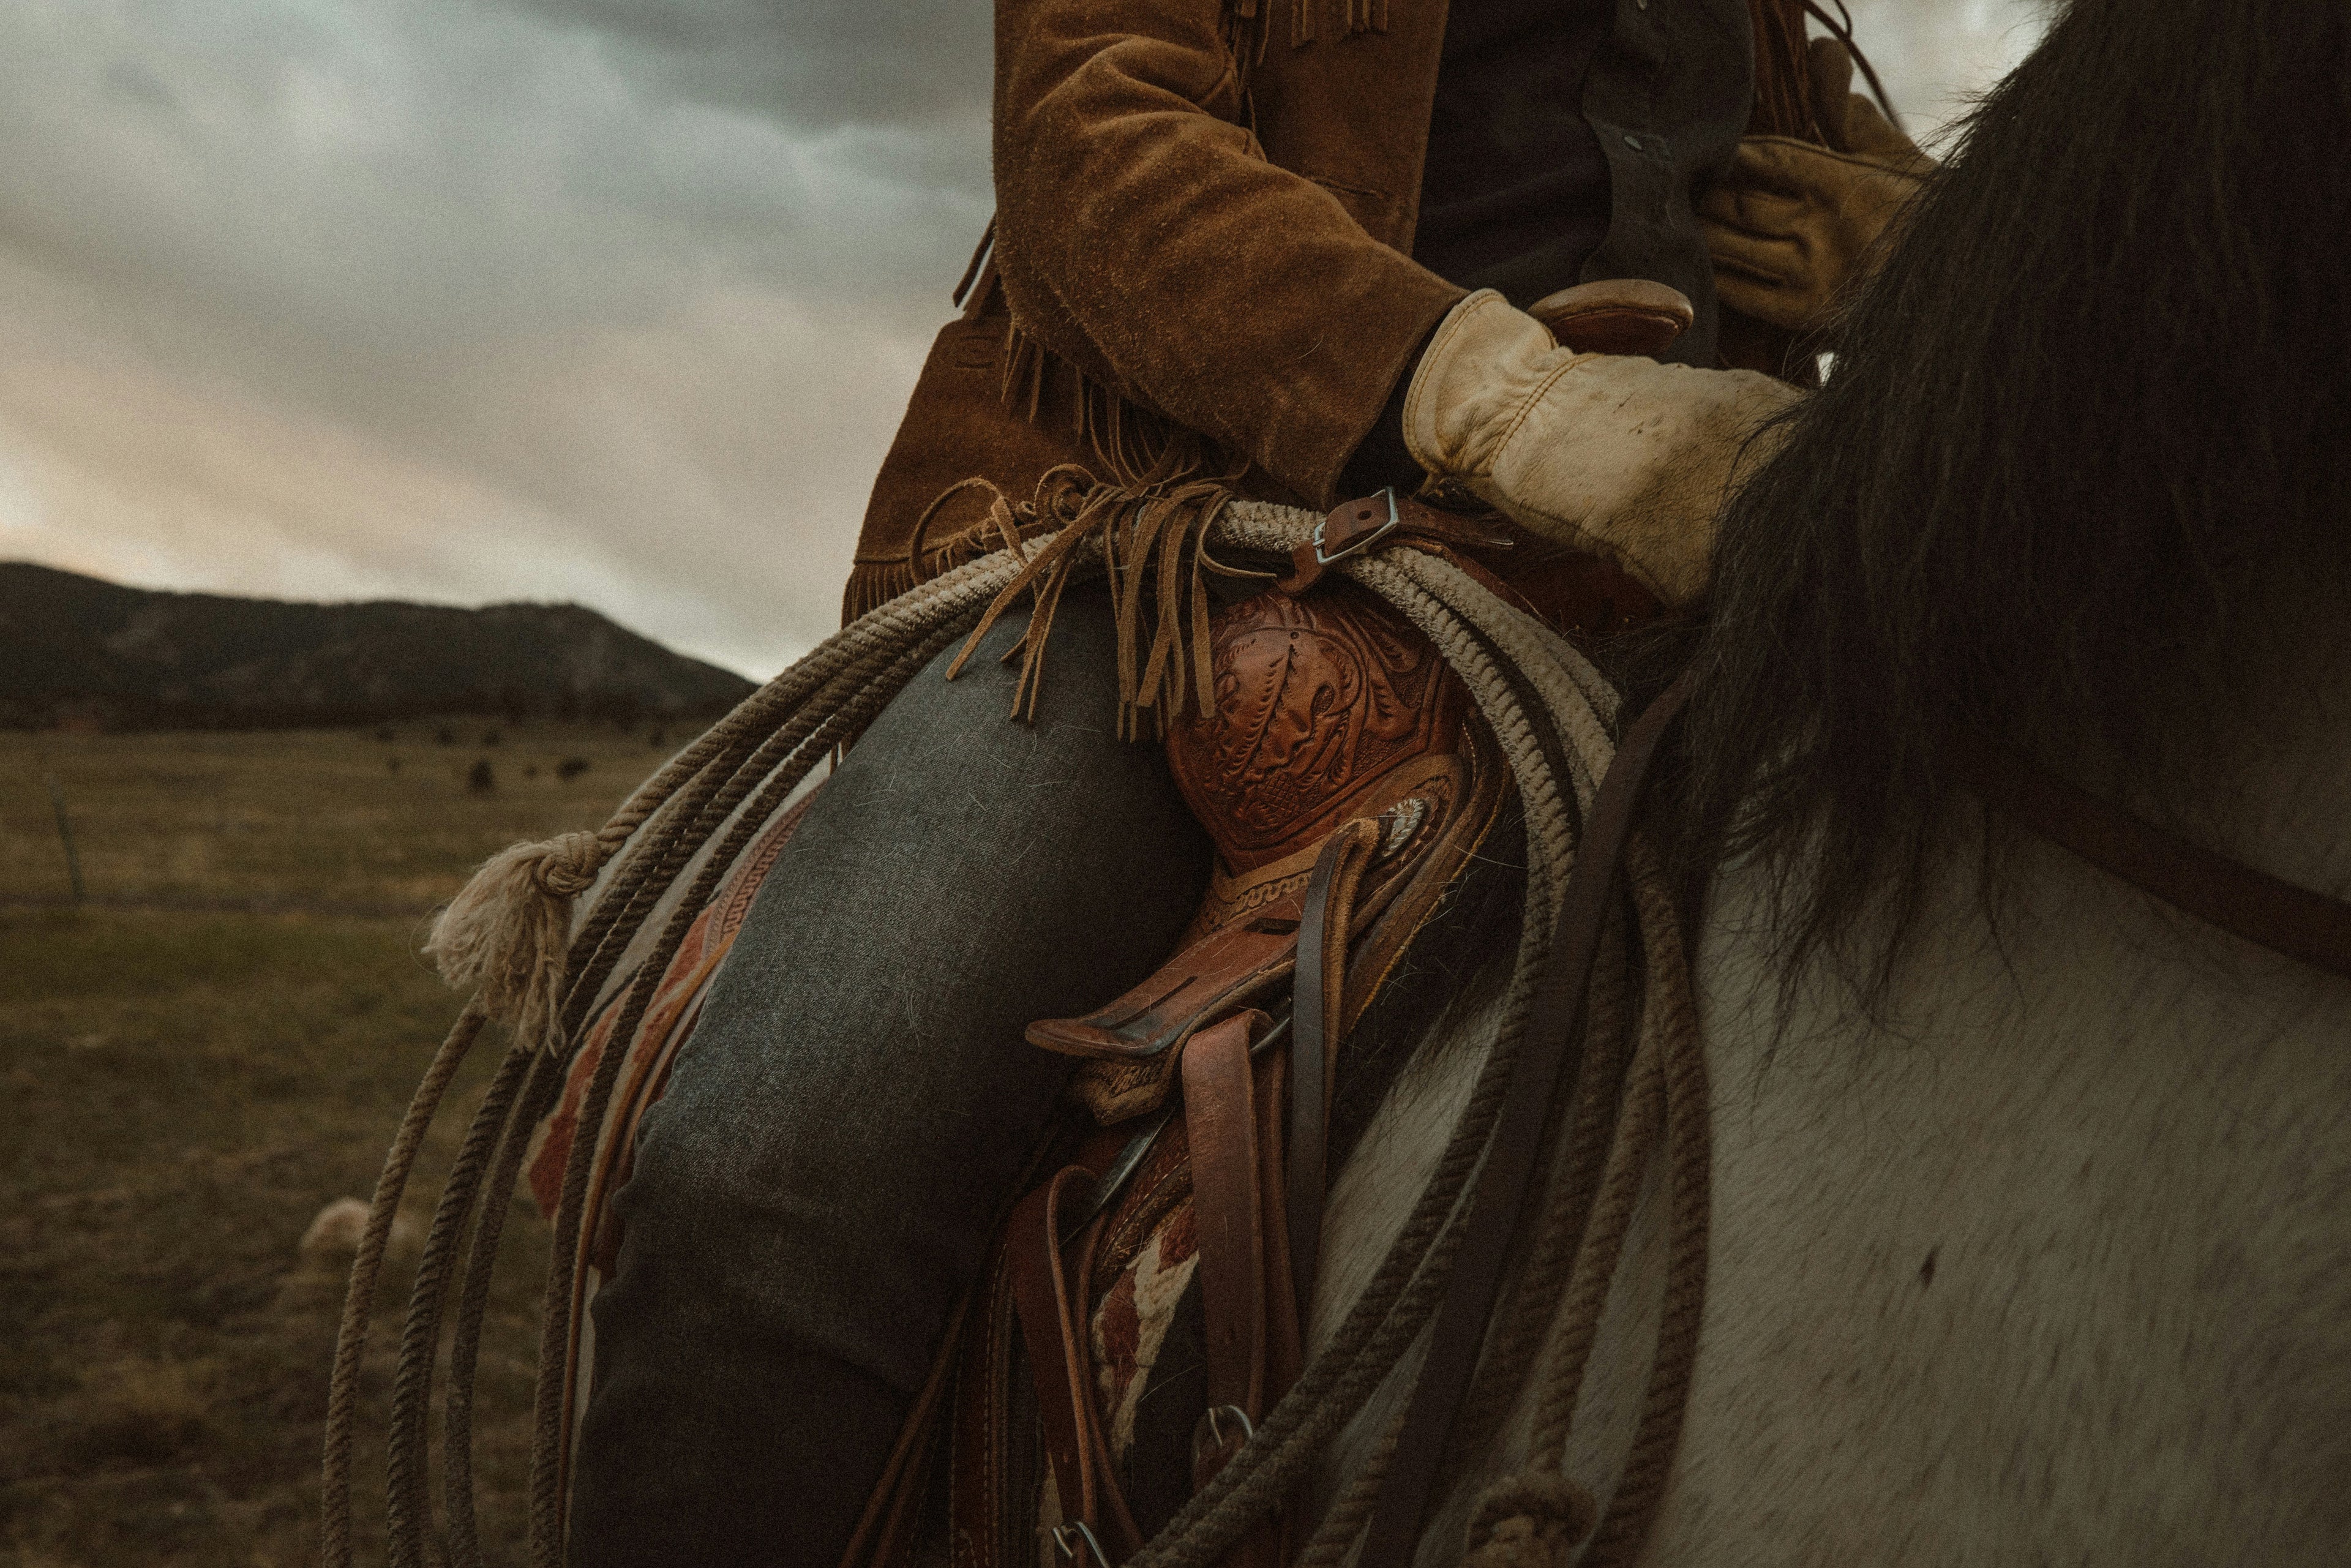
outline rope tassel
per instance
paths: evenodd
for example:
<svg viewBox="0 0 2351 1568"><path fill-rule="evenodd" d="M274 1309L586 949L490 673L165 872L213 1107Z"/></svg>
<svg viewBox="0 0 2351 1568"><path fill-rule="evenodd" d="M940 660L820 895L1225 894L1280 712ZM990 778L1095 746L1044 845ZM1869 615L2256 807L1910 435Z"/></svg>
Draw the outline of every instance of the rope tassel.
<svg viewBox="0 0 2351 1568"><path fill-rule="evenodd" d="M475 988L485 1015L507 1025L517 1040L551 1051L556 1043L555 1018L562 997L573 903L590 885L624 835L607 842L599 831L577 831L538 842L517 842L489 859L439 916L423 950L434 959L441 977L455 989Z"/></svg>

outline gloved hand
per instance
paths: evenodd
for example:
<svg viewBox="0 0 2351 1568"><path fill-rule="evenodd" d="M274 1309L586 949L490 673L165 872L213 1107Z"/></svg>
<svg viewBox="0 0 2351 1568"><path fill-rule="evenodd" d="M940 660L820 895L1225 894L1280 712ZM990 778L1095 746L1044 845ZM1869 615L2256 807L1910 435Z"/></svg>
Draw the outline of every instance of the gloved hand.
<svg viewBox="0 0 2351 1568"><path fill-rule="evenodd" d="M1416 369L1403 408L1404 441L1414 458L1431 474L1456 480L1530 530L1611 559L1668 605L1701 596L1708 583L1713 520L1739 465L1750 472L1764 453L1747 444L1761 423L1802 395L1792 387L1754 371L1702 370L1632 356L1582 354L1559 347L1548 329L1490 289L1462 299L1440 324Z"/></svg>
<svg viewBox="0 0 2351 1568"><path fill-rule="evenodd" d="M1743 138L1725 175L1700 196L1696 207L1714 266L1717 293L1723 305L1789 331L1801 331L1819 324L1836 298L1866 269L1875 246L1935 164L1865 98L1850 90L1853 58L1836 38L1819 38L1810 46L1809 62L1817 116L1830 147L1775 135Z"/></svg>

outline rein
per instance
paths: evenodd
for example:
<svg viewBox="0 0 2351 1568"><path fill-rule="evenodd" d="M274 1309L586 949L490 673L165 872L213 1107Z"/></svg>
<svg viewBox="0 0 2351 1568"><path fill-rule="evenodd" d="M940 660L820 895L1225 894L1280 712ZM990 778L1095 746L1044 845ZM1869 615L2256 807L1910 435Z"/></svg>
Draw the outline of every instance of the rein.
<svg viewBox="0 0 2351 1568"><path fill-rule="evenodd" d="M2217 929L2340 977L2351 978L2351 902L2322 894L2256 870L2175 835L2079 787L2023 755L1998 744L1981 743L1968 760L1970 780L1982 800L2053 844Z"/></svg>
<svg viewBox="0 0 2351 1568"><path fill-rule="evenodd" d="M1479 1181L1464 1241L1391 1465L1365 1537L1359 1568L1405 1568L1410 1563L1482 1351L1507 1268L1522 1236L1529 1197L1535 1185L1547 1117L1563 1074L1575 1070L1572 1049L1583 1039L1586 1003L1605 925L1619 890L1641 789L1664 737L1690 695L1693 679L1687 671L1631 725L1597 791L1553 932L1552 959L1528 1024L1529 1045L1510 1076L1508 1100ZM1696 1320L1704 1281L1702 1243L1695 1282L1669 1294L1665 1318ZM1686 1391L1695 1333L1682 1345L1660 1345L1660 1367ZM1661 1439L1668 1458L1681 1423L1677 1398ZM1645 1535L1648 1520L1642 1517L1629 1532L1635 1541Z"/></svg>

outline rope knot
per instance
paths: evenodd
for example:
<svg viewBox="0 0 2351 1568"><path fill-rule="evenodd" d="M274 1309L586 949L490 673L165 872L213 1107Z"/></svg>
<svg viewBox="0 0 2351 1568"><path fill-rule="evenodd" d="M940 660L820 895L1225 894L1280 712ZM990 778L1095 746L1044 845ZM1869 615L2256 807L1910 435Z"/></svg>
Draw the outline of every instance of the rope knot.
<svg viewBox="0 0 2351 1568"><path fill-rule="evenodd" d="M1470 1522L1464 1568L1563 1568L1572 1551L1589 1533L1596 1521L1596 1506L1587 1490L1557 1471L1526 1470L1495 1484L1480 1499Z"/></svg>
<svg viewBox="0 0 2351 1568"><path fill-rule="evenodd" d="M591 886L610 854L598 832L583 831L563 834L530 848L540 856L531 872L533 883L544 893L559 898L569 899Z"/></svg>
<svg viewBox="0 0 2351 1568"><path fill-rule="evenodd" d="M518 842L486 861L437 919L424 947L445 982L457 988L475 988L485 1014L507 1025L517 1039L550 1048L561 997L573 900L589 887L625 835L578 831L539 842Z"/></svg>

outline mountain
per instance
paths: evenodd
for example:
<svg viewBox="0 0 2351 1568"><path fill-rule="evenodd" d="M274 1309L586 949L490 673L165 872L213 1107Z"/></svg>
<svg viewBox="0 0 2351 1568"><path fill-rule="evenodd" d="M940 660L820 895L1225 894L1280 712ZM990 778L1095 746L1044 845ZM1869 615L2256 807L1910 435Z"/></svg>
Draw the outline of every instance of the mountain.
<svg viewBox="0 0 2351 1568"><path fill-rule="evenodd" d="M468 610L392 601L321 604L138 590L30 563L0 561L0 727L28 728L70 724L118 728L313 727L449 714L611 718L716 716L754 690L753 684L720 667L677 654L579 605L516 603Z"/></svg>

